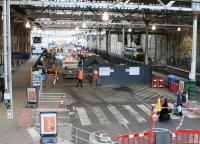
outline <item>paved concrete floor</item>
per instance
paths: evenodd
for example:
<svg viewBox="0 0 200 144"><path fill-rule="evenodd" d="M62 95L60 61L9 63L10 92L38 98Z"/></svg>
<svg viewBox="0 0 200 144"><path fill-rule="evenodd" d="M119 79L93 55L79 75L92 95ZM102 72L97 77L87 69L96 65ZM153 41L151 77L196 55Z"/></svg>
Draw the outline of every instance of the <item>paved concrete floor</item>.
<svg viewBox="0 0 200 144"><path fill-rule="evenodd" d="M12 119L7 119L6 110L4 103L0 103L0 112L1 110L0 119L0 143L5 144L32 144L34 143L27 131L27 126L29 126L30 122L30 109L26 109L25 107L26 103L26 88L31 85L30 84L30 78L31 68L37 57L35 56L25 63L17 67L16 68L14 72L12 73L13 85L13 94L14 114L14 118Z"/></svg>

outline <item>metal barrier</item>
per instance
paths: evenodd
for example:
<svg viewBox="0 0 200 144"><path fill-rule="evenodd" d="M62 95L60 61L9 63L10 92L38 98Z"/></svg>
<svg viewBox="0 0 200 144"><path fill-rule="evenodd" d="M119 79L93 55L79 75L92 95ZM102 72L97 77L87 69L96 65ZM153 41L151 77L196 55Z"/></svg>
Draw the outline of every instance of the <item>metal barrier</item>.
<svg viewBox="0 0 200 144"><path fill-rule="evenodd" d="M122 135L118 137L117 138L117 144L155 144L155 139L154 132L146 132L142 133L138 133L132 134Z"/></svg>
<svg viewBox="0 0 200 144"><path fill-rule="evenodd" d="M41 108L63 108L67 106L65 105L70 105L72 103L72 99L70 95L69 94L67 95L64 93L39 93L38 106Z"/></svg>
<svg viewBox="0 0 200 144"><path fill-rule="evenodd" d="M65 140L66 138L68 139L73 138L73 143L76 144L113 144L116 142L112 142L112 140L110 138L98 135L95 134L81 129L73 126L72 124L67 123L63 123L62 126L62 128L60 128L59 133L62 134L61 138L62 136ZM95 136L95 140L94 138Z"/></svg>
<svg viewBox="0 0 200 144"><path fill-rule="evenodd" d="M171 142L171 144L199 144L200 142L200 130L173 130L172 133L172 137L173 135Z"/></svg>

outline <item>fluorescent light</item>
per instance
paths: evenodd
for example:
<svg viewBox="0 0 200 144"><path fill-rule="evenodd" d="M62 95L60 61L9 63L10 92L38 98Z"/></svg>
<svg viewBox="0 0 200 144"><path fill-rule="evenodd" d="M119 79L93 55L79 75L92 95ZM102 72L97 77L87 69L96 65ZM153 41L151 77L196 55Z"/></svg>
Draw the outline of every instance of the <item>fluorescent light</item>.
<svg viewBox="0 0 200 144"><path fill-rule="evenodd" d="M102 16L102 18L104 21L108 21L109 19L108 13L106 12L104 12Z"/></svg>
<svg viewBox="0 0 200 144"><path fill-rule="evenodd" d="M129 27L128 32L132 32L132 29L130 28Z"/></svg>
<svg viewBox="0 0 200 144"><path fill-rule="evenodd" d="M34 25L33 30L36 31L37 29L36 25L35 27Z"/></svg>
<svg viewBox="0 0 200 144"><path fill-rule="evenodd" d="M181 31L181 28L179 27L178 26L177 31Z"/></svg>
<svg viewBox="0 0 200 144"><path fill-rule="evenodd" d="M85 22L83 22L82 27L82 28L86 28L87 27Z"/></svg>
<svg viewBox="0 0 200 144"><path fill-rule="evenodd" d="M25 27L28 28L30 28L30 23L28 22L27 21Z"/></svg>
<svg viewBox="0 0 200 144"><path fill-rule="evenodd" d="M156 30L156 26L154 24L152 27L152 30Z"/></svg>

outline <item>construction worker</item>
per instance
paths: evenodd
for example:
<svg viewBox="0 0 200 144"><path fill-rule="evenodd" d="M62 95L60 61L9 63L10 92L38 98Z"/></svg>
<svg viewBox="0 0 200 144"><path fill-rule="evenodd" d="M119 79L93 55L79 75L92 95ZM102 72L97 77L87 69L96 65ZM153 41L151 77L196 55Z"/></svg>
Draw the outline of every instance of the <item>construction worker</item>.
<svg viewBox="0 0 200 144"><path fill-rule="evenodd" d="M83 70L81 68L78 73L78 81L76 87L80 86L78 85L80 84L82 88L83 73Z"/></svg>

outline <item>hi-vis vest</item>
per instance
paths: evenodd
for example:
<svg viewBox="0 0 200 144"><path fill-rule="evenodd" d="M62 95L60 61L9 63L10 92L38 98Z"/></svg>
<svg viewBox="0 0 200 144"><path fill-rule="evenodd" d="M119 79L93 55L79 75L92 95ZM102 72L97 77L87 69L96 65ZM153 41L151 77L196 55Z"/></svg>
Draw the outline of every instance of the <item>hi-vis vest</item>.
<svg viewBox="0 0 200 144"><path fill-rule="evenodd" d="M83 70L80 70L78 74L78 79L82 80L83 78Z"/></svg>

